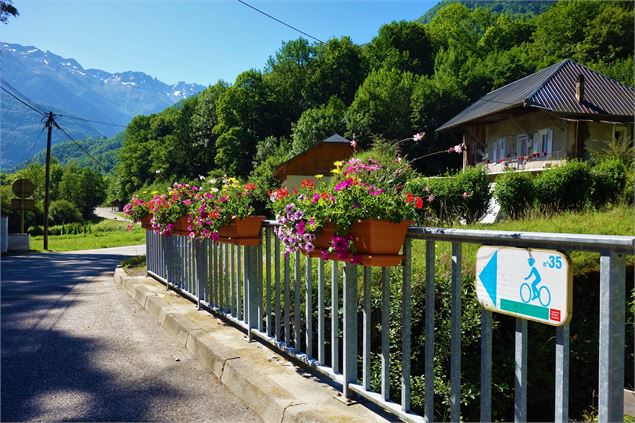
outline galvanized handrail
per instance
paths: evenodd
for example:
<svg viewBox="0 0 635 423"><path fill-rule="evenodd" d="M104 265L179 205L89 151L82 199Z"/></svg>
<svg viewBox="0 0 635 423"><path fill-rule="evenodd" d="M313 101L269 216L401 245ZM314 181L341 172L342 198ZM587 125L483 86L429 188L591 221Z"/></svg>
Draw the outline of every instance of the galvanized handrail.
<svg viewBox="0 0 635 423"><path fill-rule="evenodd" d="M625 326L625 256L634 254L635 237L410 227L403 250L401 365L401 398L399 403L390 401L389 362L389 339L388 335L390 302L389 269L384 268L381 274L381 389L373 393L370 382L371 330L371 271L363 266L361 303L362 350L358 352L358 265L331 263L330 301L325 292L326 279L325 262L321 259L304 258L298 253L291 257L281 257L280 240L272 236L276 221L265 221L263 245L250 247L221 244L179 236L166 238L149 231L146 236L148 274L196 301L202 306L246 329L250 340L255 336L277 349L304 363L316 372L340 384L345 398L361 396L407 421L432 421L434 417L434 322L436 241L450 242L452 259L450 420L460 420L461 378L461 312L463 243L502 245L531 248L596 251L600 253L600 311L598 408L600 421L621 420L623 409ZM410 387L412 240L425 240L425 281L424 413L421 417L411 412ZM556 328L555 409L554 421L568 422L569 370L569 325ZM515 342L515 421L527 421L527 352L528 348L527 321L517 318ZM492 312L482 310L481 315L481 421L491 421ZM358 359L361 354L361 385L358 376ZM326 322L330 323L331 333L326 335ZM318 280L313 284L314 263ZM329 360L326 347L329 340L331 348ZM315 304L317 317L312 313Z"/></svg>

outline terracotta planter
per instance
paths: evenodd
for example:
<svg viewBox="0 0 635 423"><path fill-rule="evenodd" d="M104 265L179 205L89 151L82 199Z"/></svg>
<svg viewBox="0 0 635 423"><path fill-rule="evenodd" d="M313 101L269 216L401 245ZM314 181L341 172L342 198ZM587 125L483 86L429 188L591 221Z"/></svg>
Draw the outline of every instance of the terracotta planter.
<svg viewBox="0 0 635 423"><path fill-rule="evenodd" d="M383 220L370 219L356 222L352 226L350 231L355 245L357 254L362 255L398 255L401 248L404 242L408 227L415 222L409 221L403 221L399 223L393 223Z"/></svg>
<svg viewBox="0 0 635 423"><path fill-rule="evenodd" d="M173 228L172 233L176 235L180 235L187 236L189 235L189 232L187 228L191 225L190 221L189 216L185 215L180 217L174 222L173 223Z"/></svg>
<svg viewBox="0 0 635 423"><path fill-rule="evenodd" d="M141 218L140 223L142 227L143 228L147 229L151 229L151 223L152 215L150 214L148 214Z"/></svg>
<svg viewBox="0 0 635 423"><path fill-rule="evenodd" d="M327 250L330 246L330 242L334 234L334 230L335 230L334 226L332 222L327 222L323 227L317 235L313 243L316 250Z"/></svg>
<svg viewBox="0 0 635 423"><path fill-rule="evenodd" d="M237 219L235 218L231 224L223 226L219 229L219 234L221 241L226 242L230 241L235 241L241 245L257 245L260 243L260 239L262 223L265 217L263 216L249 216L242 219ZM258 240L258 244L242 244L237 241L240 240L248 240Z"/></svg>

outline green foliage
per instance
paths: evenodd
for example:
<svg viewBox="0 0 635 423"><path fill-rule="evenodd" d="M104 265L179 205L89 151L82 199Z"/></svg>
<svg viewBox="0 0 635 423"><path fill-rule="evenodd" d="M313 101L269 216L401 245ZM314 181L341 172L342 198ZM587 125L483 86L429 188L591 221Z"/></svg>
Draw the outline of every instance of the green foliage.
<svg viewBox="0 0 635 423"><path fill-rule="evenodd" d="M296 123L292 125L292 154L297 154L304 151L328 137L334 134L343 134L346 128L344 118L345 106L343 102L336 97L331 97L327 104L314 108L308 109L303 113Z"/></svg>
<svg viewBox="0 0 635 423"><path fill-rule="evenodd" d="M509 172L497 178L494 190L494 195L501 208L501 211L513 219L517 219L527 214L533 208L533 204L535 200L535 191L532 174L524 172Z"/></svg>
<svg viewBox="0 0 635 423"><path fill-rule="evenodd" d="M59 164L67 164L72 161L80 167L87 167L99 172L109 173L113 170L118 160L119 151L123 145L124 135L124 131L109 138L103 137L95 137L89 138L79 141L83 148L81 150L73 141L66 141L52 146L51 154ZM45 162L46 152L47 151L43 150L35 156L32 161L43 164ZM86 151L96 158L98 162L92 159L86 152Z"/></svg>
<svg viewBox="0 0 635 423"><path fill-rule="evenodd" d="M242 176L247 174L251 166L252 158L255 152L255 143L251 142L250 137L242 127L234 127L220 136L216 143L216 156L215 161L217 165L225 174Z"/></svg>
<svg viewBox="0 0 635 423"><path fill-rule="evenodd" d="M624 138L620 139L612 139L608 141L604 140L600 141L592 148L589 151L592 161L597 162L601 162L607 160L616 160L621 162L626 166L632 166L635 160L635 146L631 138Z"/></svg>
<svg viewBox="0 0 635 423"><path fill-rule="evenodd" d="M588 193L590 202L594 207L598 208L610 203L617 201L623 195L626 182L628 169L624 163L618 159L607 159L594 166L591 171L592 175L592 184Z"/></svg>
<svg viewBox="0 0 635 423"><path fill-rule="evenodd" d="M563 165L543 172L536 178L535 182L536 196L542 211L549 213L567 210L580 210L585 206L588 193L592 185L592 176L590 168L587 163L579 161L569 161Z"/></svg>
<svg viewBox="0 0 635 423"><path fill-rule="evenodd" d="M71 223L83 223L82 215L78 207L74 204L66 200L58 200L51 202L49 210L49 220L54 225L59 225Z"/></svg>
<svg viewBox="0 0 635 423"><path fill-rule="evenodd" d="M429 23L433 17L437 14L440 9L452 3L459 2L471 9L478 7L486 8L498 13L513 14L521 14L533 16L542 13L555 3L558 0L542 0L538 1L534 0L442 0L426 12L419 20L420 22Z"/></svg>
<svg viewBox="0 0 635 423"><path fill-rule="evenodd" d="M59 198L66 200L75 205L80 211L84 219L90 218L93 214L94 208L103 202L106 197L106 186L102 176L98 173L88 168L80 168L73 164L65 166L59 185Z"/></svg>
<svg viewBox="0 0 635 423"><path fill-rule="evenodd" d="M281 186L280 180L274 177L274 172L277 167L284 162L290 147L288 140L282 139L279 141L271 138L258 144L258 151L256 155L258 161L248 179L256 185L253 195L256 214L261 215L268 213L269 197L269 193Z"/></svg>

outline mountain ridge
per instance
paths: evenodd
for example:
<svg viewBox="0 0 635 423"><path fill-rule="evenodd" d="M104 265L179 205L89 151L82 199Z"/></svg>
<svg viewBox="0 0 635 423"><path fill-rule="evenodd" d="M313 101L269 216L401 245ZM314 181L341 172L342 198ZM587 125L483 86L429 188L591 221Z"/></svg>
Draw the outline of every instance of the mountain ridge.
<svg viewBox="0 0 635 423"><path fill-rule="evenodd" d="M60 115L75 116L90 120L105 122L110 124L66 120L66 128L75 139L91 137L108 137L117 133L136 115L156 113L203 90L204 86L183 81L167 84L150 75L140 71L107 72L99 69L85 68L75 59L62 57L48 50L42 50L35 46L25 46L14 43L0 42L2 46L2 78L40 108ZM22 146L31 144L37 133L35 127L42 127L37 114L31 111L3 92L0 107L0 128L3 134L0 143L1 150L0 167L6 169L30 160L33 156ZM66 138L56 134L53 139L54 144Z"/></svg>

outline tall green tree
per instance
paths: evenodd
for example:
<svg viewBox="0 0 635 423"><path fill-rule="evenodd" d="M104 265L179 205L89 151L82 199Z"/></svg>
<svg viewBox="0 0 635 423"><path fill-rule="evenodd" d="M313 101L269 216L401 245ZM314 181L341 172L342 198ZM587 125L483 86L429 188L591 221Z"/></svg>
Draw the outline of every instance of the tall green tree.
<svg viewBox="0 0 635 423"><path fill-rule="evenodd" d="M297 154L307 149L335 133L342 134L346 131L346 123L344 118L344 114L346 109L344 103L336 97L331 97L328 103L324 105L306 110L297 122L293 124L292 131L292 154Z"/></svg>

